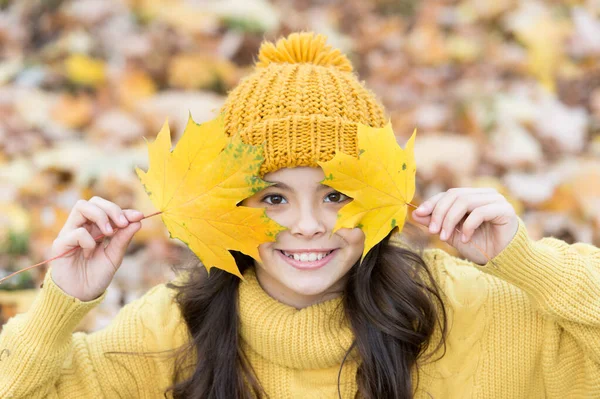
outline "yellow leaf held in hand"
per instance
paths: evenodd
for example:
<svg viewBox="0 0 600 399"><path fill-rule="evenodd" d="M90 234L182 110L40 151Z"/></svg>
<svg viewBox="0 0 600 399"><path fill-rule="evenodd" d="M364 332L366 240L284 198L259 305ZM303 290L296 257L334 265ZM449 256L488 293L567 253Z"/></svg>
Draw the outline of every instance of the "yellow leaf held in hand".
<svg viewBox="0 0 600 399"><path fill-rule="evenodd" d="M194 122L190 116L182 138L172 152L169 127L166 122L154 142L149 143L149 171L135 169L153 203L162 213L162 219L172 238L179 238L198 256L208 270L215 267L242 277L233 257L228 250L235 250L248 255L259 261L258 244L275 240L276 236L283 228L266 216L265 209L236 206L240 201L271 185L257 176L264 159L262 147L244 144L238 135L228 139L224 131L222 116L200 125Z"/></svg>
<svg viewBox="0 0 600 399"><path fill-rule="evenodd" d="M416 164L414 158L415 129L404 150L398 145L390 123L382 128L374 128L360 124L357 133L359 152L359 159L338 151L332 160L319 163L326 177L321 183L331 187L352 198L352 201L340 209L334 232L341 228L361 227L366 237L362 258L394 228L402 229L406 219L408 206L415 193Z"/></svg>

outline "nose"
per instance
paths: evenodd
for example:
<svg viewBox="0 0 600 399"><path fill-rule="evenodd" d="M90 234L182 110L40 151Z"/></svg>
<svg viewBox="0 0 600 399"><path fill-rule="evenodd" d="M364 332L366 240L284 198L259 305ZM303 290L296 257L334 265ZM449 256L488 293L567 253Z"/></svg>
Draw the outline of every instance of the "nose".
<svg viewBox="0 0 600 399"><path fill-rule="evenodd" d="M298 211L298 215L290 229L291 234L300 236L311 237L316 235L325 233L326 227L322 216L318 209L310 206L302 206Z"/></svg>

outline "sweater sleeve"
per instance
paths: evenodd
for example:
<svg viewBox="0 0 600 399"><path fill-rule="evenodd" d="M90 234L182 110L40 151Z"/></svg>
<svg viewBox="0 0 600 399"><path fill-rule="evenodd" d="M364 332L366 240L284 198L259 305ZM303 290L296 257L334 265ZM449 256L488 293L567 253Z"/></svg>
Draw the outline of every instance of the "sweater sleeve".
<svg viewBox="0 0 600 399"><path fill-rule="evenodd" d="M169 384L171 365L167 358L159 356L142 356L140 352L157 351L172 348L178 320L176 308L171 302L170 291L162 284L154 287L141 298L123 307L108 327L92 334L78 332L73 334L73 330L86 314L104 299L106 292L93 301L83 302L65 293L53 281L48 270L42 288L28 312L15 316L5 324L0 336L0 398L85 398L162 396L162 392ZM134 354L123 354L114 352L128 352Z"/></svg>
<svg viewBox="0 0 600 399"><path fill-rule="evenodd" d="M600 397L600 249L589 244L579 243L570 245L558 239L550 237L535 241L529 238L524 222L519 218L519 225L516 235L505 249L485 265L473 265L484 272L493 275L521 289L529 298L531 303L549 323L545 331L544 342L541 356L548 393L558 393L563 390L567 381L570 388L581 393L583 397Z"/></svg>

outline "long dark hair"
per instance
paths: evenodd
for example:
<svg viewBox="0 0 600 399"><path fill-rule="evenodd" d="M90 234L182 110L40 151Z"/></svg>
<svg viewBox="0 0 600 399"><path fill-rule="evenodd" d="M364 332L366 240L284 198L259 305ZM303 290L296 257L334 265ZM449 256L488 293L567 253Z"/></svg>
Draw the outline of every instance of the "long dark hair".
<svg viewBox="0 0 600 399"><path fill-rule="evenodd" d="M441 339L430 355L434 354L445 342L447 327L446 311L436 282L421 254L389 242L391 234L372 248L362 262L357 262L349 272L346 285L342 293L344 310L354 333L354 341L340 366L340 373L352 351L357 351L360 359L356 379L358 386L357 396L369 399L382 398L412 398L419 382L412 387L411 368L428 358L424 354L429 345L436 326L440 327ZM174 398L208 398L213 399L258 398L267 396L239 344L238 292L239 278L229 273L213 268L208 275L203 267L197 265L189 270L190 278L179 285L169 283L170 287L177 290L175 298L189 331L191 341L178 352L173 385L164 393L172 391ZM254 265L253 259L241 253L231 251L241 272ZM338 394L340 381L338 376Z"/></svg>

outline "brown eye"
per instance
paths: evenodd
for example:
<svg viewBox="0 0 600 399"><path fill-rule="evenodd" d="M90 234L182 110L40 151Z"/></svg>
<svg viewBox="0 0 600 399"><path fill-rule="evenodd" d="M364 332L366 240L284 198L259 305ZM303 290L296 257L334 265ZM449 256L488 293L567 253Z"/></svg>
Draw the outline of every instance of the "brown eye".
<svg viewBox="0 0 600 399"><path fill-rule="evenodd" d="M349 198L345 195L339 192L335 191L333 192L328 194L326 198L330 201L328 202L333 202L335 203L342 202Z"/></svg>
<svg viewBox="0 0 600 399"><path fill-rule="evenodd" d="M270 205L277 205L282 204L285 200L282 195L273 194L265 196L261 201L265 202Z"/></svg>

